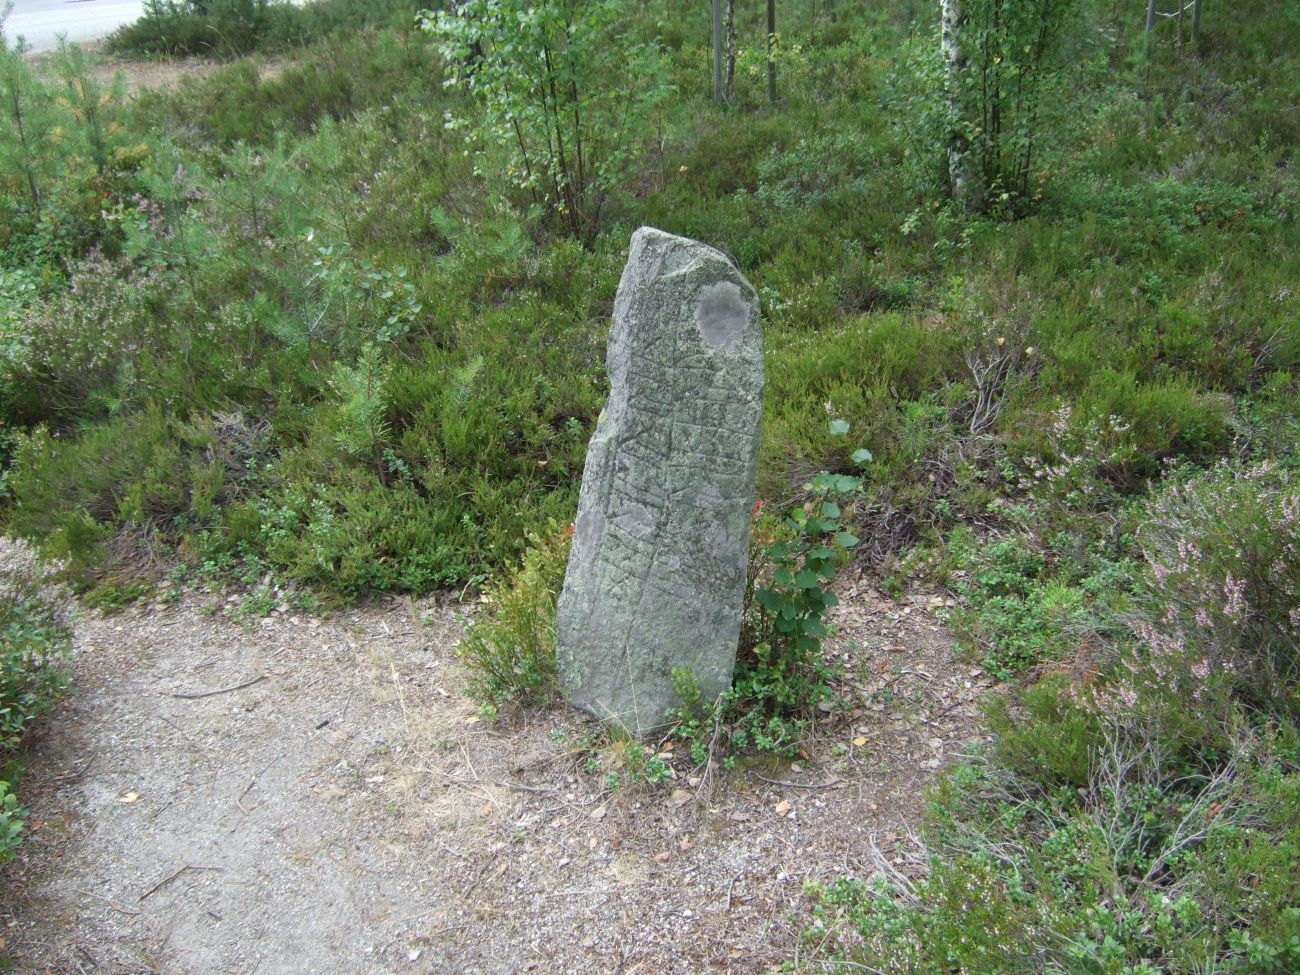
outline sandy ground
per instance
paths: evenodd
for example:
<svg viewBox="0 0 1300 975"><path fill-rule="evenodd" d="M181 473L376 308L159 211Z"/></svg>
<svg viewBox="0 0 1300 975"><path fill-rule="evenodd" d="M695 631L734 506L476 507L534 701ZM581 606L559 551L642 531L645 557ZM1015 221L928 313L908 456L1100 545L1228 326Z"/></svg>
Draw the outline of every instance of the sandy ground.
<svg viewBox="0 0 1300 975"><path fill-rule="evenodd" d="M80 45L98 59L91 70L100 84L107 85L119 74L123 76L127 93L132 95L147 89L173 90L187 77L200 82L224 66L223 62L194 57L188 57L164 60L144 60L122 59L103 54L101 42L96 41ZM284 70L286 60L277 58L257 61L258 73L263 80L275 78ZM34 64L45 64L53 56L48 50L31 55Z"/></svg>
<svg viewBox="0 0 1300 975"><path fill-rule="evenodd" d="M676 778L667 783L608 786L622 754L588 720L566 708L487 721L461 693L462 675L452 653L460 634L457 605L398 602L319 620L283 611L250 626L224 618L214 597L192 593L173 606L136 608L120 616L83 615L76 632L76 693L35 746L21 797L32 813L29 839L4 874L0 930L21 971L128 973L752 973L808 955L806 882L875 872L875 853L906 845L925 787L977 732L975 700L989 682L952 657L950 640L922 597L900 605L845 582L834 651L857 703L848 713L826 718L801 762L705 776L679 748L661 753Z"/></svg>

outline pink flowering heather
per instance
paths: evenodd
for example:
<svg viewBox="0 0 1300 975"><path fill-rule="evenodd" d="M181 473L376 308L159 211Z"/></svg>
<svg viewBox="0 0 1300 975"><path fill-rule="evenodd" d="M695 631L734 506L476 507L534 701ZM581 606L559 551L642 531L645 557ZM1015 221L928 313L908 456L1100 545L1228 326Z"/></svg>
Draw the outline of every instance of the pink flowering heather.
<svg viewBox="0 0 1300 975"><path fill-rule="evenodd" d="M1268 463L1246 467L1224 463L1210 471L1166 487L1149 504L1141 541L1148 568L1144 617L1133 626L1144 651L1135 679L1137 687L1200 698L1206 682L1223 682L1231 694L1260 703L1298 700L1293 689L1300 670L1300 495L1292 475Z"/></svg>

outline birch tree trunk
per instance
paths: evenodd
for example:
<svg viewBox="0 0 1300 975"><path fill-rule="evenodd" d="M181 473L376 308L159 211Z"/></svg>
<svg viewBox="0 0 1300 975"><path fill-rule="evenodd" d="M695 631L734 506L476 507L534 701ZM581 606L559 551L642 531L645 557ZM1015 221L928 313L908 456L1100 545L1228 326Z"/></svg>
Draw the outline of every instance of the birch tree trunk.
<svg viewBox="0 0 1300 975"><path fill-rule="evenodd" d="M971 161L968 141L964 133L964 117L962 92L966 62L961 35L962 19L960 0L941 0L941 47L946 66L949 130L947 152L950 187L952 198L967 211L977 206L975 181L971 172Z"/></svg>
<svg viewBox="0 0 1300 975"><path fill-rule="evenodd" d="M767 0L767 54L768 88L769 100L775 104L777 98L777 72L775 59L776 27L775 0Z"/></svg>
<svg viewBox="0 0 1300 975"><path fill-rule="evenodd" d="M723 100L722 65L722 23L721 0L712 0L712 44L713 66L713 97L716 103Z"/></svg>
<svg viewBox="0 0 1300 975"><path fill-rule="evenodd" d="M727 0L727 11L725 28L727 60L726 70L725 89L724 93L726 101L730 103L734 97L734 80L736 57L735 30L735 0Z"/></svg>

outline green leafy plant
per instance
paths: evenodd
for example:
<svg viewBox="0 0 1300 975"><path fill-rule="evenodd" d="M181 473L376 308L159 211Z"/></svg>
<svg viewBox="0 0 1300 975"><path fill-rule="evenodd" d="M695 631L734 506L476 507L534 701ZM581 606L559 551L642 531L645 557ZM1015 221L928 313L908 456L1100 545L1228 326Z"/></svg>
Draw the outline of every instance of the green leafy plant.
<svg viewBox="0 0 1300 975"><path fill-rule="evenodd" d="M796 754L812 713L829 697L828 672L821 656L822 639L828 632L827 616L839 600L831 589L838 569L859 540L844 528L844 506L861 493L861 477L822 471L804 486L809 498L782 519L759 518L751 542L749 580L734 682L711 712L700 699L698 682L686 671L674 671L674 681L681 702L675 734L688 741L697 762L708 758L706 740L716 738L721 723L731 744L784 755ZM852 453L853 462L864 470L874 458L865 447ZM830 425L831 436L842 437L850 431L847 421L835 420Z"/></svg>
<svg viewBox="0 0 1300 975"><path fill-rule="evenodd" d="M587 242L596 238L606 202L639 157L635 137L670 91L657 47L622 29L624 6L612 0L467 0L448 10L426 14L423 26L434 34L451 70L446 84L466 87L481 109L472 128L466 116L448 112L448 125L467 129L467 140L483 149L479 170L490 173L495 152L504 155L504 173L510 184L555 218L568 233Z"/></svg>
<svg viewBox="0 0 1300 975"><path fill-rule="evenodd" d="M0 864L12 858L21 842L21 836L25 823L26 810L19 805L17 796L13 793L11 783L0 779Z"/></svg>

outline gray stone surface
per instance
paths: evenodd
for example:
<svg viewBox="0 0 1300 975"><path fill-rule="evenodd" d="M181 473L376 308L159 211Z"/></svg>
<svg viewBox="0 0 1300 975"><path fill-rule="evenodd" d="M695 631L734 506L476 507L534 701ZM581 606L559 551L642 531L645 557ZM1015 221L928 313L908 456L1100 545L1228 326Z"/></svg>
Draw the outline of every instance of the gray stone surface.
<svg viewBox="0 0 1300 975"><path fill-rule="evenodd" d="M640 735L664 726L668 710L679 705L671 671L682 666L694 673L708 702L731 685L739 631L762 414L763 368L758 300L751 286L720 252L697 242L644 227L635 233L617 295L607 353L611 392L588 449L572 549L557 617L557 657L562 686L571 704Z"/></svg>

